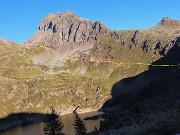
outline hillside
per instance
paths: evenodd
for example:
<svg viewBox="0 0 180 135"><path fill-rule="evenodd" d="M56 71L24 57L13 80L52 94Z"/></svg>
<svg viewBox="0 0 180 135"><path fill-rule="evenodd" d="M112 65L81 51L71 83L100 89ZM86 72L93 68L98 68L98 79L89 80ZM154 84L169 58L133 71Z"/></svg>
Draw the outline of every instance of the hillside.
<svg viewBox="0 0 180 135"><path fill-rule="evenodd" d="M49 14L40 22L38 30L33 37L21 45L16 44L8 41L0 40L0 87L1 91L0 96L1 100L0 105L2 109L0 113L1 117L13 112L47 112L48 109L52 104L60 113L71 112L79 105L81 111L85 110L100 109L105 102L112 97L111 93L111 89L116 82L122 79L132 77L140 74L148 70L150 65L159 59L166 56L175 45L178 45L177 40L180 35L180 25L179 21L168 18L164 18L155 26L146 30L121 30L113 31L107 28L104 24L99 21L95 22L81 18L77 15L69 11L63 13ZM135 83L131 87L136 89L145 87L152 81L152 77L148 80L143 82L141 86L141 82ZM118 89L123 88L121 89L132 91L123 82L122 85L118 85ZM118 96L122 92L118 90L114 94Z"/></svg>
<svg viewBox="0 0 180 135"><path fill-rule="evenodd" d="M178 46L180 42L180 38L177 38L173 47L164 57L154 62L153 61L153 65L164 65L169 64L174 66L163 66L159 67L151 65L148 70L140 74L133 77L123 79L116 82L113 86L111 92L112 98L106 102L103 106L105 113L100 117L104 117L106 122L100 126L103 128L114 134L125 134L129 135L134 134L134 135L145 134L151 135L168 134L166 135L180 133L180 109L179 111L180 103L180 94L179 88L180 80L179 82L180 70L179 64L180 62L179 54L180 52L180 47ZM113 108L113 111L108 109L106 109L109 107ZM126 125L123 123L129 123Z"/></svg>

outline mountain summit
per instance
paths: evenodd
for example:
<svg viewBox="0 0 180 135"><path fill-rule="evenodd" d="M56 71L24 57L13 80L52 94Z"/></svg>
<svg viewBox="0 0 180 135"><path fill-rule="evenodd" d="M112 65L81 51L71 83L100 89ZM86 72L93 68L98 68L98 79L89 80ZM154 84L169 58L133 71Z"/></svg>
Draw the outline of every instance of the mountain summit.
<svg viewBox="0 0 180 135"><path fill-rule="evenodd" d="M102 23L98 21L97 22L93 22L85 19L80 18L79 16L69 11L67 11L63 13L49 14L40 22L39 28L37 32L33 37L34 38L26 42L26 44L32 45L36 45L40 42L39 41L51 42L51 40L55 41L50 44L53 46L65 44L69 44L71 43L75 44L90 43L97 39L100 35L106 34L108 32L108 28ZM36 42L35 40L38 38L38 39Z"/></svg>
<svg viewBox="0 0 180 135"><path fill-rule="evenodd" d="M166 17L164 17L158 25L161 26L175 28L180 28L180 21L178 20L174 20L170 18Z"/></svg>

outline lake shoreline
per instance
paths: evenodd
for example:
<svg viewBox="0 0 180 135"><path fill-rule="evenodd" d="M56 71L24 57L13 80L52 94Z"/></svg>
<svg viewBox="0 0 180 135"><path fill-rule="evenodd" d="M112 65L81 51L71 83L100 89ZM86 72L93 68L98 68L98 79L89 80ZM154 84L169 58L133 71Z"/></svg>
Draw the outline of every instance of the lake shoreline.
<svg viewBox="0 0 180 135"><path fill-rule="evenodd" d="M87 109L82 109L76 112L79 114L87 113L92 112L101 112L100 109L96 109L86 108ZM73 113L73 110L72 112L68 111L67 112L61 113L60 112L59 116L67 115Z"/></svg>
<svg viewBox="0 0 180 135"><path fill-rule="evenodd" d="M16 127L28 125L42 123L42 122L46 122L48 118L45 117L47 116L42 116L41 114L37 115L39 114L34 115L33 113L26 113L28 114L32 114L30 115L21 117L17 116L18 114L18 112L16 116L16 114L13 115L15 116L11 118L7 120L4 119L7 119L7 118L1 118L1 120L3 119L5 120L4 121L0 121L0 133L4 132L10 129L16 128ZM100 109L96 109L86 108L87 109L82 109L77 111L78 114L81 114L93 112L97 112L102 113L98 110ZM72 114L73 112L68 111L63 113L58 114L60 118L61 117L65 115ZM46 114L43 114L43 115L47 115ZM48 115L49 115L51 114L47 114ZM15 120L14 118L15 117Z"/></svg>

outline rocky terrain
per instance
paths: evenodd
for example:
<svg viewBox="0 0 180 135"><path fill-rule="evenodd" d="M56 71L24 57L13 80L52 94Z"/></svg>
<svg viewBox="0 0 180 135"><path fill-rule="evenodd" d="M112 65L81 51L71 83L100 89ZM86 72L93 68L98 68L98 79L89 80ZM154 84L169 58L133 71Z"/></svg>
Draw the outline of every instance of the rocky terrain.
<svg viewBox="0 0 180 135"><path fill-rule="evenodd" d="M165 56L152 63L148 70L138 75L120 80L114 84L111 91L112 98L107 101L103 106L105 113L100 117L105 117L105 123L101 125L103 131L104 129L108 130L112 134L125 134L129 135L134 134L134 135L145 134L152 135L167 134L175 134L180 132L180 95L179 86L180 82L179 79L180 73L180 69L179 65L180 61L179 55L180 51L179 42L180 44L180 37L178 37L175 42L173 46ZM157 65L166 65L167 63L172 66L154 66ZM107 110L108 107L114 108L114 110Z"/></svg>
<svg viewBox="0 0 180 135"><path fill-rule="evenodd" d="M169 51L172 50L175 45L179 47L180 25L180 21L168 18L164 18L155 26L146 30L121 30L113 31L109 29L102 23L98 21L96 22L81 18L75 14L69 11L63 13L49 14L41 21L37 31L33 37L21 45L18 45L12 42L0 39L0 91L1 89L0 98L1 98L0 103L1 110L0 115L2 117L13 112L38 112L45 113L51 105L61 113L72 112L79 104L81 112L82 110L89 108L89 110L100 109L107 100L113 98L113 100L103 106L109 107L113 106L115 102L119 99L119 95L125 91L141 90L150 84L153 78L149 78L142 82L138 81L127 87L128 83L121 81L117 88L112 95L112 88L115 83L122 79L136 76L144 72L149 70L152 63L156 65L162 65L165 63L157 64L154 62L168 55ZM114 99L114 94L117 97Z"/></svg>

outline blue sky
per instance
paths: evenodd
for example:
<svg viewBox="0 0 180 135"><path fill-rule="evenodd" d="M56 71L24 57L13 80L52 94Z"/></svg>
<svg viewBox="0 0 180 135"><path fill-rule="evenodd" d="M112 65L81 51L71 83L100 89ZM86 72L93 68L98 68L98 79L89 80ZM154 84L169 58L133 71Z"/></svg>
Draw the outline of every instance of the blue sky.
<svg viewBox="0 0 180 135"><path fill-rule="evenodd" d="M49 13L63 12L69 10L77 14L82 17L90 20L95 21L99 20L106 24L108 28L115 30L128 29L144 29L149 28L157 24L164 17L169 17L180 21L180 0L1 0L0 7L0 37L5 39L15 41L13 42L21 43L31 38L34 33L36 32L41 19L42 19Z"/></svg>

